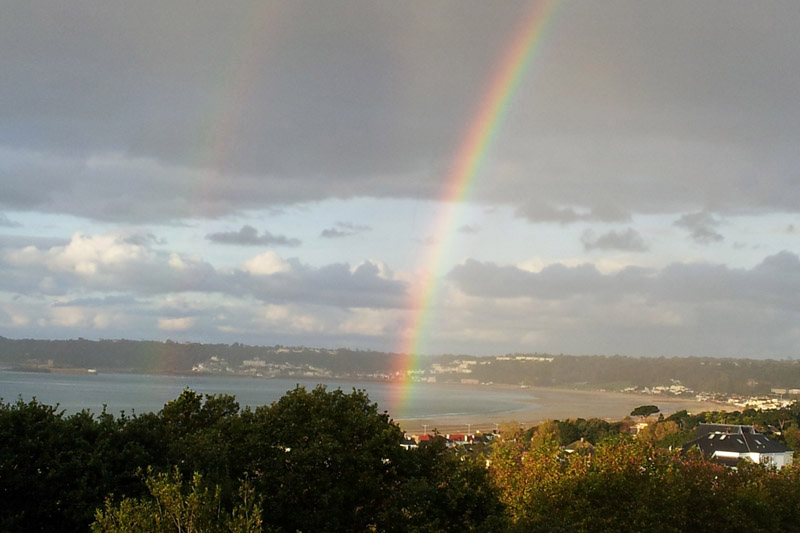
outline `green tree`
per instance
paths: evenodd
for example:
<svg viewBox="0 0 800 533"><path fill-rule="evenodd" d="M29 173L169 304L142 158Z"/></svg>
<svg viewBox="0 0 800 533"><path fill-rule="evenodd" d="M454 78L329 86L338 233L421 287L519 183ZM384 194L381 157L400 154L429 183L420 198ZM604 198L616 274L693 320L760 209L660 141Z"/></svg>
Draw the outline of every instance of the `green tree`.
<svg viewBox="0 0 800 533"><path fill-rule="evenodd" d="M643 405L635 408L630 414L632 416L638 416L642 418L646 418L656 413L660 412L660 410L657 406L653 405Z"/></svg>
<svg viewBox="0 0 800 533"><path fill-rule="evenodd" d="M239 501L229 513L223 509L220 486L209 487L204 484L202 475L195 473L190 485L185 484L177 466L172 472L156 474L149 468L145 482L149 496L137 499L126 498L115 505L111 497L106 499L104 508L96 510L95 521L90 528L95 533L107 532L112 533L169 533L173 532L188 533L253 533L261 531L261 511L258 498L247 481L243 482L239 491Z"/></svg>
<svg viewBox="0 0 800 533"><path fill-rule="evenodd" d="M119 429L112 416L105 413L96 418L88 412L81 412L67 417L55 407L42 404L34 399L27 403L21 400L11 404L0 403L0 503L0 531L85 531L96 505L100 504L113 485L113 475L109 472L105 459L111 448L109 436Z"/></svg>
<svg viewBox="0 0 800 533"><path fill-rule="evenodd" d="M667 441L670 436L679 432L679 426L677 422L673 421L661 421L663 422L658 422L642 429L636 434L636 439L643 442L659 445L663 442ZM665 447L669 447L668 443Z"/></svg>
<svg viewBox="0 0 800 533"><path fill-rule="evenodd" d="M167 403L158 415L160 424L166 434L166 465L180 465L182 474L187 477L196 472L202 473L209 481L221 485L224 499L228 501L232 498L236 481L247 469L248 451L242 447L247 432L256 429L244 426L241 418L239 404L232 395L203 395L190 390L184 390L178 398Z"/></svg>
<svg viewBox="0 0 800 533"><path fill-rule="evenodd" d="M786 445L795 452L795 462L797 462L800 457L800 428L793 422L787 426L783 432L783 435Z"/></svg>
<svg viewBox="0 0 800 533"><path fill-rule="evenodd" d="M406 453L400 469L402 480L392 495L391 500L386 507L386 519L382 521L381 530L403 532L460 532L501 530L504 518L497 490L489 480L485 457L468 453L459 453L447 448L444 437L438 437L431 441L421 443L419 448Z"/></svg>
<svg viewBox="0 0 800 533"><path fill-rule="evenodd" d="M543 444L552 442L557 445L562 444L562 437L561 424L557 421L549 420L545 420L537 427L531 439L531 446L535 447Z"/></svg>
<svg viewBox="0 0 800 533"><path fill-rule="evenodd" d="M248 435L251 461L248 469L258 490L264 495L264 521L286 530L320 531L365 530L376 527L375 520L384 514L385 507L400 480L398 468L405 452L400 446L402 435L400 428L390 420L388 414L380 412L363 391L355 390L347 395L340 390L328 391L321 385L309 391L299 385L270 406L260 407L251 416L254 430Z"/></svg>

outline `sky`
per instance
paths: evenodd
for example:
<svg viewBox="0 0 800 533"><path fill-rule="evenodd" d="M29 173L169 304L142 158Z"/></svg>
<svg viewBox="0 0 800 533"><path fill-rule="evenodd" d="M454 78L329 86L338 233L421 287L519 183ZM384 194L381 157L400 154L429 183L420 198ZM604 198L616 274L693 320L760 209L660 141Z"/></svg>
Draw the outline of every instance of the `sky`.
<svg viewBox="0 0 800 533"><path fill-rule="evenodd" d="M489 355L517 352L659 356L795 357L800 349L800 135L800 3L793 1L696 0L563 0L554 2L414 1L80 1L0 0L0 335L13 338L118 338L324 347ZM543 7L542 26L496 121L479 166L460 197L448 194L456 164L525 21Z"/></svg>

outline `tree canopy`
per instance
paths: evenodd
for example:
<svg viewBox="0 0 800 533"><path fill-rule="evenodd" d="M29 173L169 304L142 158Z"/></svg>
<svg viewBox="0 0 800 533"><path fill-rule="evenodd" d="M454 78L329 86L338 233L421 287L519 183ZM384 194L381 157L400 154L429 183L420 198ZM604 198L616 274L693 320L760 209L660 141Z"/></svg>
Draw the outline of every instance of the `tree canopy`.
<svg viewBox="0 0 800 533"><path fill-rule="evenodd" d="M644 405L636 407L631 413L631 416L637 416L645 418L654 414L660 412L660 410L657 406L653 405Z"/></svg>
<svg viewBox="0 0 800 533"><path fill-rule="evenodd" d="M298 386L271 405L242 410L232 396L202 395L188 389L158 412L116 418L106 412L98 416L85 412L67 416L54 407L32 402L0 403L0 529L4 531L85 531L95 519L95 531L213 531L235 523L249 531L257 521L265 531L421 531L476 530L497 519L501 506L480 460L457 456L440 441L414 451L402 450L403 431L361 391L328 390L322 385L310 390Z"/></svg>
<svg viewBox="0 0 800 533"><path fill-rule="evenodd" d="M751 424L794 448L800 444L800 406L775 411L713 412L691 415L681 411L653 424L634 438L624 433L625 425L596 419L552 420L524 432L517 423L492 444L451 449L441 436L408 451L401 448L402 430L361 391L344 392L319 386L311 390L299 386L271 405L242 410L231 395L209 396L186 390L157 413L124 416L83 412L71 415L35 401L0 404L0 531L222 531L241 532L350 531L423 532L460 531L684 531L743 528L754 531L794 531L800 522L800 467L792 466L776 471L761 465L741 464L737 471L709 462L697 454L670 451L691 439L694 427L701 422ZM595 446L590 453L567 453L562 447L581 438Z"/></svg>

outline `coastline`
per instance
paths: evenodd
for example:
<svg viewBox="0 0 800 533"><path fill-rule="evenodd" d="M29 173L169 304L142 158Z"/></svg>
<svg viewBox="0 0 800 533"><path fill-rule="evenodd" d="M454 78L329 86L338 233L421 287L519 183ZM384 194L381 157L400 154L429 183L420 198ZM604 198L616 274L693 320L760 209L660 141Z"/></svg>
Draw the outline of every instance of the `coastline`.
<svg viewBox="0 0 800 533"><path fill-rule="evenodd" d="M521 401L518 409L504 413L460 416L398 419L394 420L403 430L411 434L422 433L425 427L429 433L435 428L441 433L465 433L469 431L491 432L499 425L510 422L518 423L526 428L537 425L546 419L553 419L598 418L610 421L618 421L624 419L636 407L642 405L657 405L665 416L684 409L692 413L707 411L732 411L738 409L733 406L711 402L702 402L689 398L670 397L610 391L594 391L540 387L530 387L524 389L530 396L529 400ZM499 390L519 389L519 387L499 385L491 385Z"/></svg>
<svg viewBox="0 0 800 533"><path fill-rule="evenodd" d="M492 432L500 423L513 422L527 427L538 425L542 420L551 419L599 418L610 421L623 420L636 406L652 404L657 405L665 416L683 409L693 413L705 411L731 411L740 409L732 405L710 402L700 402L692 398L683 398L599 390L572 389L556 387L521 387L517 385L503 384L482 385L454 383L420 384L442 390L486 392L514 392L516 397L514 406L506 410L490 413L435 415L427 417L390 418L405 431L412 434L422 433L426 428L430 433L435 428L441 433L462 433L479 431ZM304 378L327 385L331 388L342 388L346 393L350 387L359 388L359 383L388 385L392 382L334 378ZM48 371L32 372L30 374L73 375L85 375L97 377L86 369L57 369ZM97 369L100 375L131 375L127 372ZM198 376L198 374L134 374L145 376ZM31 370L3 369L15 373L27 373ZM235 380L241 376L207 376ZM66 407L63 399L53 400ZM77 405L76 411L86 406Z"/></svg>

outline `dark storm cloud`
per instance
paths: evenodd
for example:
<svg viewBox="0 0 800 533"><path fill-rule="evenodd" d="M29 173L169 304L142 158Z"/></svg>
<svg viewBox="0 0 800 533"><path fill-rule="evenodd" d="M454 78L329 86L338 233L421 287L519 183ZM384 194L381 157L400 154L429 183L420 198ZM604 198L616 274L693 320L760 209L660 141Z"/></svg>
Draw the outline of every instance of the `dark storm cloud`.
<svg viewBox="0 0 800 533"><path fill-rule="evenodd" d="M589 263L573 267L569 267L558 263L547 266L538 273L534 273L511 266L503 266L471 260L451 270L449 276L459 288L468 294L490 298L503 298L530 297L559 300L578 295L607 295L633 291L638 292L646 286L649 272L639 267L629 267L615 275L605 275L599 272L595 266Z"/></svg>
<svg viewBox="0 0 800 533"><path fill-rule="evenodd" d="M371 230L371 227L367 225L359 225L346 222L337 222L334 227L325 229L319 235L324 238L337 238L353 236Z"/></svg>
<svg viewBox="0 0 800 533"><path fill-rule="evenodd" d="M616 250L636 252L643 252L648 250L647 244L638 232L631 227L624 231L619 231L612 230L604 234L598 236L591 230L586 230L581 237L581 241L587 251L594 250Z"/></svg>
<svg viewBox="0 0 800 533"><path fill-rule="evenodd" d="M438 198L452 161L528 4L466 1L380 3L357 1L344 4L318 1L213 3L140 1L59 3L33 1L8 3L0 20L0 70L0 180L5 183L0 208L66 213L106 220L141 222L191 217L216 217L247 209L334 198L367 197ZM561 3L525 81L513 99L484 172L493 179L477 180L475 200L514 206L520 215L535 221L625 220L633 213L685 212L705 208L721 214L738 209L800 211L800 184L795 175L800 127L800 40L796 39L800 8L793 2L689 1L672 2Z"/></svg>
<svg viewBox="0 0 800 533"><path fill-rule="evenodd" d="M534 222L554 222L562 224L568 224L580 221L615 222L628 222L631 214L617 208L606 205L602 205L586 210L581 210L569 207L555 207L538 199L531 201L524 202L516 209L516 215Z"/></svg>
<svg viewBox="0 0 800 533"><path fill-rule="evenodd" d="M613 274L603 274L590 264L570 267L557 263L548 266L536 273L514 267L470 260L452 270L449 276L461 290L468 294L490 298L504 298L525 297L545 299L566 299L574 296L618 299L627 296L637 296L657 302L684 302L691 303L714 302L746 306L757 302L795 313L800 312L800 304L794 296L800 292L800 257L790 252L784 251L768 257L750 270L731 268L721 264L701 263L674 263L660 270L627 267Z"/></svg>
<svg viewBox="0 0 800 533"><path fill-rule="evenodd" d="M166 240L158 237L151 233L135 233L120 239L125 243L144 246L151 244L160 245L168 244Z"/></svg>
<svg viewBox="0 0 800 533"><path fill-rule="evenodd" d="M301 245L301 240L294 238L289 238L283 235L274 235L266 230L260 235L256 229L249 225L244 225L239 231L215 233L206 235L207 240L220 244L255 246L280 246L295 247Z"/></svg>
<svg viewBox="0 0 800 533"><path fill-rule="evenodd" d="M800 317L800 305L796 297L800 288L800 257L785 251L768 257L751 269L737 269L712 263L673 264L659 270L628 267L616 273L602 274L589 264L570 268L556 263L537 273L470 260L450 272L450 279L467 294L480 299L474 305L482 309L486 326L502 329L504 321L513 321L515 329L504 328L508 336L519 329L533 335L538 349L578 353L624 353L634 355L704 355L738 357L781 357L795 352L800 333L796 325ZM504 309L500 304L503 300L514 302ZM529 300L528 304L520 304L519 298Z"/></svg>
<svg viewBox="0 0 800 533"><path fill-rule="evenodd" d="M321 304L344 308L353 307L385 308L400 307L405 303L405 283L380 277L378 266L368 262L351 271L348 264L330 264L317 269L304 267L296 263L291 271L278 273L267 276L259 276L237 270L229 281L231 293L242 295L251 295L266 302L295 302Z"/></svg>
<svg viewBox="0 0 800 533"><path fill-rule="evenodd" d="M705 245L710 244L724 240L724 237L714 229L720 225L721 221L710 213L702 211L695 213L688 213L681 216L674 224L689 231L691 237L695 242Z"/></svg>
<svg viewBox="0 0 800 533"><path fill-rule="evenodd" d="M54 303L52 307L99 307L103 308L117 306L123 306L127 308L141 305L143 303L134 297L129 295L110 295L100 298L77 298L69 300L61 301Z"/></svg>
<svg viewBox="0 0 800 533"><path fill-rule="evenodd" d="M0 235L0 250L7 248L20 248L30 246L41 249L45 249L57 246L62 246L68 243L69 239L54 237L45 237L26 235L15 235Z"/></svg>
<svg viewBox="0 0 800 533"><path fill-rule="evenodd" d="M339 238L351 236L354 233L341 230L337 228L330 228L323 230L319 235L324 238Z"/></svg>

